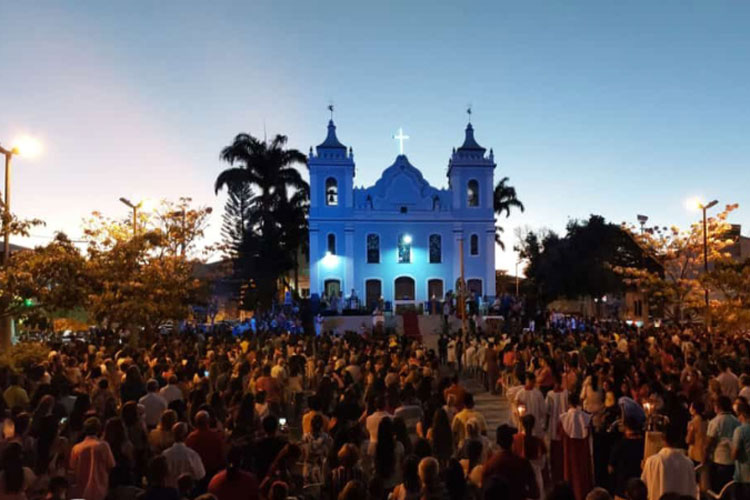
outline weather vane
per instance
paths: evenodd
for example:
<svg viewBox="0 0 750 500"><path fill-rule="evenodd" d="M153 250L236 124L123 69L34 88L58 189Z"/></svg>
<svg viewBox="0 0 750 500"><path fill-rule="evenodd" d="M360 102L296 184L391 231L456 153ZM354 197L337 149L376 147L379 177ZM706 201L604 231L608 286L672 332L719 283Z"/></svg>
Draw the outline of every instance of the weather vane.
<svg viewBox="0 0 750 500"><path fill-rule="evenodd" d="M334 104L332 102L328 105L327 109L330 111L331 119L332 120L333 120L334 108Z"/></svg>
<svg viewBox="0 0 750 500"><path fill-rule="evenodd" d="M471 123L472 107L472 106L470 103L467 108L466 114L467 113L469 119L469 123Z"/></svg>

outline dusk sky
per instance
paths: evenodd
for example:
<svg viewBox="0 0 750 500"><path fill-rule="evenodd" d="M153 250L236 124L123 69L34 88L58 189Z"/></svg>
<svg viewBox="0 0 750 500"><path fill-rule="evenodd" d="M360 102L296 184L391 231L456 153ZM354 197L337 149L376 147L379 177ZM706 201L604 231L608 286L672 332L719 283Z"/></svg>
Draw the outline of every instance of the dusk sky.
<svg viewBox="0 0 750 500"><path fill-rule="evenodd" d="M485 2L387 1L105 2L99 1L35 2L0 1L0 143L7 146L20 133L34 134L44 142L45 154L36 160L16 159L13 180L13 211L23 217L40 217L48 223L24 244L43 244L57 229L79 239L82 218L95 209L110 215L128 215L118 198L176 198L184 195L215 208L209 239L218 239L224 195L214 196L213 181L224 166L217 157L237 132L287 134L290 145L304 151L324 140L328 101L335 102L339 139L354 148L358 185L371 185L399 151L392 137L400 126L411 138L404 147L410 160L435 187L446 187L446 166L452 147L461 145L470 102L478 142L494 151L498 166L494 179L509 176L527 210L502 220L509 249L514 244L513 228L524 225L562 230L568 220L598 213L615 222L632 221L640 212L659 225L688 225L699 213L686 211L684 199L697 195L741 204L731 220L750 230L750 2L667 1ZM498 251L498 268L513 269L514 253Z"/></svg>

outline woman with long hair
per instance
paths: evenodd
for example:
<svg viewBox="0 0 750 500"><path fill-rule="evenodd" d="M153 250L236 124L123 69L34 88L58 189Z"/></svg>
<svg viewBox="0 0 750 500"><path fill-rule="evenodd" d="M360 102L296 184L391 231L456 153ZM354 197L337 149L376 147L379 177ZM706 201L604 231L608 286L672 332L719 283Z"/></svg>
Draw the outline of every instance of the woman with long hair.
<svg viewBox="0 0 750 500"><path fill-rule="evenodd" d="M443 409L439 409L434 412L433 422L427 437L432 444L433 456L437 459L440 464L446 464L454 452L453 437L451 426L446 413Z"/></svg>
<svg viewBox="0 0 750 500"><path fill-rule="evenodd" d="M51 414L55 404L55 400L54 396L48 394L41 397L31 417L30 432L31 436L37 437L44 418Z"/></svg>
<svg viewBox="0 0 750 500"><path fill-rule="evenodd" d="M23 466L22 458L22 446L16 442L10 442L6 447L3 453L2 460L2 472L0 472L0 500L27 500L26 491L36 481L36 477L31 469Z"/></svg>
<svg viewBox="0 0 750 500"><path fill-rule="evenodd" d="M125 428L128 440L132 443L134 451L135 479L137 480L145 474L150 452L149 451L148 438L145 427L141 418L140 419L138 404L134 401L129 401L123 405L121 413L121 421Z"/></svg>
<svg viewBox="0 0 750 500"><path fill-rule="evenodd" d="M255 434L260 427L260 420L255 410L255 397L251 392L247 392L242 397L240 403L233 413L231 423L231 440L234 442L248 442L253 439Z"/></svg>
<svg viewBox="0 0 750 500"><path fill-rule="evenodd" d="M120 395L122 403L124 404L131 401L137 402L140 398L146 394L146 387L139 369L137 365L133 364L127 368L125 379L120 386Z"/></svg>
<svg viewBox="0 0 750 500"><path fill-rule="evenodd" d="M374 466L375 475L381 479L386 490L390 490L400 482L400 466L404 453L403 445L395 439L393 423L390 418L383 418L378 427L377 436L378 440L375 447Z"/></svg>
<svg viewBox="0 0 750 500"><path fill-rule="evenodd" d="M66 433L73 443L79 442L82 437L83 423L86 417L86 413L91 409L91 401L88 394L79 394L76 398L66 426Z"/></svg>
<svg viewBox="0 0 750 500"><path fill-rule="evenodd" d="M69 451L68 441L66 438L59 436L59 429L58 418L53 415L48 415L38 420L35 453L36 459L34 468L36 475L52 477L66 474L67 458Z"/></svg>
<svg viewBox="0 0 750 500"><path fill-rule="evenodd" d="M135 466L135 450L133 445L129 439L123 421L119 418L114 417L108 420L105 425L103 438L109 445L115 460L115 465L110 472L110 479L109 483L112 487L132 485L135 484L133 471Z"/></svg>
<svg viewBox="0 0 750 500"><path fill-rule="evenodd" d="M451 458L444 473L445 483L449 498L452 500L468 500L469 496L469 488L464 473L463 468L458 460L454 458Z"/></svg>
<svg viewBox="0 0 750 500"><path fill-rule="evenodd" d="M404 448L405 455L411 454L413 449L411 438L407 427L404 419L400 417L396 417L393 419L394 427L394 433L397 440L401 443Z"/></svg>

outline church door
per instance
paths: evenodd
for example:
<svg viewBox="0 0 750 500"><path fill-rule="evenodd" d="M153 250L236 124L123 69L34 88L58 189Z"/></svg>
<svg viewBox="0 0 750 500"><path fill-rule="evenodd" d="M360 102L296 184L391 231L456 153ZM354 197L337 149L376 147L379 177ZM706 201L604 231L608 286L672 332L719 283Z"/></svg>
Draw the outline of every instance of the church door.
<svg viewBox="0 0 750 500"><path fill-rule="evenodd" d="M377 306L382 295L382 285L380 279L368 279L365 284L365 303L367 308L370 312L374 310Z"/></svg>
<svg viewBox="0 0 750 500"><path fill-rule="evenodd" d="M482 279L469 279L467 282L467 291L470 295L473 292L477 298L482 297Z"/></svg>
<svg viewBox="0 0 750 500"><path fill-rule="evenodd" d="M410 277L401 276L395 280L395 294L394 299L397 301L415 301L415 284L414 280Z"/></svg>
<svg viewBox="0 0 750 500"><path fill-rule="evenodd" d="M341 290L341 285L339 280L335 279L329 279L324 281L324 288L326 297L330 298L335 295L337 296Z"/></svg>
<svg viewBox="0 0 750 500"><path fill-rule="evenodd" d="M439 279L429 279L428 282L428 299L432 300L434 296L434 298L440 302L443 298L443 280Z"/></svg>

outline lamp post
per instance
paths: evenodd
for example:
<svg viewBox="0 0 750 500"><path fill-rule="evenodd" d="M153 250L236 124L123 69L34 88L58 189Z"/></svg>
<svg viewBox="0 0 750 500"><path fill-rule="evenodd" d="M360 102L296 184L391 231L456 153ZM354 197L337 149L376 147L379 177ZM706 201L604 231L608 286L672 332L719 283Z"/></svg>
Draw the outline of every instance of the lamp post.
<svg viewBox="0 0 750 500"><path fill-rule="evenodd" d="M4 155L5 161L4 208L2 216L3 246L3 256L2 263L3 267L8 267L10 256L10 229L11 215L10 211L11 195L11 171L12 157L16 155L32 157L37 155L41 150L39 143L34 139L27 136L23 136L17 140L17 144L9 149L5 148L0 145L0 154ZM0 347L4 349L9 348L11 340L12 320L11 315L0 319Z"/></svg>
<svg viewBox="0 0 750 500"><path fill-rule="evenodd" d="M708 203L699 202L698 206L702 211L703 233L703 245L704 267L704 273L708 273L708 253L707 230L707 210L718 204L718 200L714 200ZM707 286L704 291L705 295L706 319L706 328L709 329L710 325L709 291Z"/></svg>
<svg viewBox="0 0 750 500"><path fill-rule="evenodd" d="M127 206L132 209L133 213L133 218L132 222L133 228L133 237L137 236L137 213L143 202L139 202L138 204L134 204L130 201L124 197L120 197L119 200L120 201Z"/></svg>
<svg viewBox="0 0 750 500"><path fill-rule="evenodd" d="M19 151L17 147L7 149L0 146L0 151L5 157L5 179L4 196L3 229L3 267L7 266L9 261L10 251L9 241L10 239L10 190L11 164L13 155L19 154Z"/></svg>

